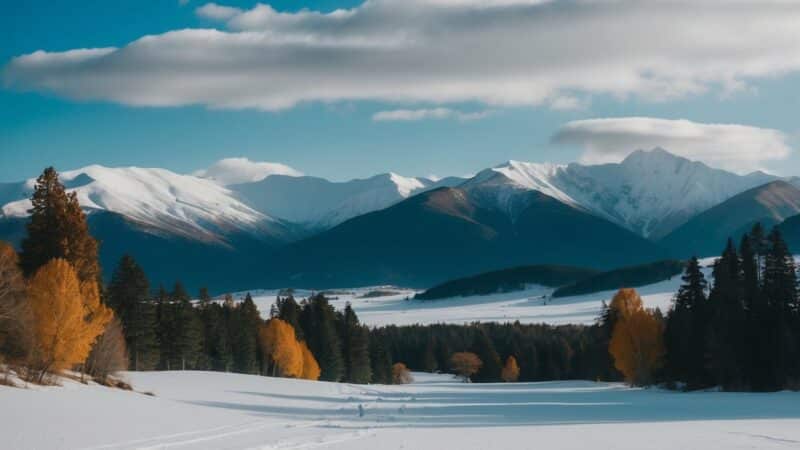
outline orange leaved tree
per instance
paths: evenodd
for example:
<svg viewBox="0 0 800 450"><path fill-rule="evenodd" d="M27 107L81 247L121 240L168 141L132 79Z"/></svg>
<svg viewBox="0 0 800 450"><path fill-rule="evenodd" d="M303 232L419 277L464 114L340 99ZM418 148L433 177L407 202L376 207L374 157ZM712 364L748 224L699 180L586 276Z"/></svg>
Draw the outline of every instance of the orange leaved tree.
<svg viewBox="0 0 800 450"><path fill-rule="evenodd" d="M286 322L277 318L273 318L259 328L259 338L261 342L261 346L264 357L272 362L273 372L273 377L277 373L285 377L301 377L303 372L303 356L301 347L296 338L294 328Z"/></svg>
<svg viewBox="0 0 800 450"><path fill-rule="evenodd" d="M506 382L515 382L519 379L520 369L516 359L513 355L508 357L502 370L501 374L501 378Z"/></svg>
<svg viewBox="0 0 800 450"><path fill-rule="evenodd" d="M299 344L302 355L303 363L301 378L315 381L319 379L321 372L320 367L314 356L304 341L301 341Z"/></svg>
<svg viewBox="0 0 800 450"><path fill-rule="evenodd" d="M405 364L401 362L396 362L392 367L392 380L393 384L408 384L413 383L414 379L410 371Z"/></svg>
<svg viewBox="0 0 800 450"><path fill-rule="evenodd" d="M663 341L663 326L654 314L643 308L641 299L634 289L624 289L619 292L610 305L613 309L618 298L618 319L614 327L612 336L609 346L609 351L614 360L615 367L624 375L627 382L632 385L639 386L651 384L654 380L655 371L662 366L665 351Z"/></svg>
<svg viewBox="0 0 800 450"><path fill-rule="evenodd" d="M479 357L475 353L469 352L457 352L452 355L450 361L451 369L458 375L462 377L465 382L469 381L470 377L479 371L483 364Z"/></svg>
<svg viewBox="0 0 800 450"><path fill-rule="evenodd" d="M113 316L110 310L101 304L96 282L88 282L81 284L73 267L65 259L54 259L41 267L31 279L28 291L29 304L31 309L35 344L34 355L35 365L39 372L39 382L48 373L66 369L85 361L93 344Z"/></svg>

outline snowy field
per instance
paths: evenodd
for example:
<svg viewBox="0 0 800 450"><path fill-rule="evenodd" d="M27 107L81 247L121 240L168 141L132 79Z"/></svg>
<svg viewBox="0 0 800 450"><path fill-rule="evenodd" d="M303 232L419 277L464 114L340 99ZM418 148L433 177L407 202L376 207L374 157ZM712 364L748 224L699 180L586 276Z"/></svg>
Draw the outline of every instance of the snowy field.
<svg viewBox="0 0 800 450"><path fill-rule="evenodd" d="M736 394L713 392L680 393L657 390L630 389L616 383L562 382L499 384L463 384L443 375L415 374L418 382L403 386L361 386L209 372L155 372L126 374L138 391L151 391L155 396L69 382L60 387L22 389L0 386L0 447L4 449L304 449L316 448L343 449L557 449L759 449L800 447L800 393ZM357 411L360 404L365 410L362 418Z"/></svg>
<svg viewBox="0 0 800 450"><path fill-rule="evenodd" d="M602 301L609 302L617 291L613 290L571 297L551 298L553 289L539 286L532 286L523 291L482 296L457 297L437 300L412 300L417 291L388 287L345 289L333 292L329 296L333 305L338 309L344 308L346 302L350 302L362 322L370 326L444 323L459 324L474 322L507 322L565 324L592 324L600 314ZM660 307L665 314L671 305L672 299L681 283L680 274L669 280L638 288L646 306L650 308ZM274 304L278 291L259 291L251 291L253 299L264 316L269 314L270 307ZM370 291L393 291L395 295L387 295L376 297L364 297ZM309 296L311 291L297 290L294 295L299 299ZM235 299L241 299L245 292L234 294ZM704 269L706 277L710 277L710 269ZM702 262L710 264L710 259Z"/></svg>
<svg viewBox="0 0 800 450"><path fill-rule="evenodd" d="M558 298L550 297L554 289L540 286L531 286L526 290L507 293L433 300L413 300L414 296L418 291L393 287L382 286L335 290L326 294L337 309L343 309L347 302L351 303L361 322L370 326L428 324L438 323L461 324L475 322L507 322L563 324L593 324L600 314L602 302L608 303L617 291L612 290L577 296ZM681 274L669 280L637 288L647 308L659 308L665 313L672 304L672 300L681 283ZM275 290L255 290L250 292L263 317L267 317L279 291ZM700 261L707 279L711 278L711 266L715 258L707 258ZM313 292L306 290L296 290L294 295L299 300L308 296ZM371 292L386 293L391 290L393 295L365 296ZM234 299L240 300L247 292L234 293Z"/></svg>

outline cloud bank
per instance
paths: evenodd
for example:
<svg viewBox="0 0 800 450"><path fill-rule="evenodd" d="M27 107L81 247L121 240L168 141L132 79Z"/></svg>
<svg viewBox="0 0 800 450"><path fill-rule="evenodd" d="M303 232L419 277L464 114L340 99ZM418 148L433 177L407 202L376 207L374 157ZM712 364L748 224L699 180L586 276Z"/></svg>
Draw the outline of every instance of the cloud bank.
<svg viewBox="0 0 800 450"><path fill-rule="evenodd" d="M372 117L373 121L381 122L392 121L416 121L428 119L454 119L464 121L478 120L486 117L492 113L489 111L465 112L447 108L433 108L431 109L402 109L382 111L375 113Z"/></svg>
<svg viewBox="0 0 800 450"><path fill-rule="evenodd" d="M214 108L252 108L277 111L303 102L368 101L438 104L477 102L493 106L522 105L548 105L558 109L580 107L578 99L597 94L661 101L718 90L732 93L756 79L800 71L800 2L793 0L368 0L358 7L325 13L316 11L280 12L263 3L247 10L209 3L195 10L202 18L219 21L221 29L185 29L143 37L120 48L80 49L64 52L39 51L12 59L4 69L5 86L23 90L43 91L74 99L111 101L124 104L154 106L205 105Z"/></svg>
<svg viewBox="0 0 800 450"><path fill-rule="evenodd" d="M686 158L702 161L712 166L744 173L761 167L763 163L787 158L792 153L787 141L789 136L778 130L733 124L706 124L683 120L672 120L643 117L626 117L583 120L566 123L552 138L553 143L579 146L585 150L580 161L587 163L619 162L634 150L661 147Z"/></svg>
<svg viewBox="0 0 800 450"><path fill-rule="evenodd" d="M241 157L239 158L227 158L218 161L208 168L203 170L196 171L193 175L214 180L218 183L224 185L230 185L243 183L260 181L271 175L279 175L302 176L302 173L286 165L278 163L262 162L254 162L246 158Z"/></svg>

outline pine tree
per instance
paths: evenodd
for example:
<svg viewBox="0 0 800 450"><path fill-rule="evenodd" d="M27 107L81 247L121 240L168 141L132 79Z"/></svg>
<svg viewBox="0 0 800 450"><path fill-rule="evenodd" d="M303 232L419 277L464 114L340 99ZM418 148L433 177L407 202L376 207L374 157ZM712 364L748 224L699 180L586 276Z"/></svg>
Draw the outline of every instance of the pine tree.
<svg viewBox="0 0 800 450"><path fill-rule="evenodd" d="M81 282L89 281L100 282L100 268L98 260L98 245L96 240L91 237L85 215L81 209L75 193L67 194L54 168L50 167L46 169L36 182L32 200L31 218L27 225L27 235L21 245L20 264L26 276L30 277L41 267L49 261L56 258L63 258L73 266Z"/></svg>
<svg viewBox="0 0 800 450"><path fill-rule="evenodd" d="M762 361L767 365L762 370L759 379L759 387L763 389L778 389L786 386L787 380L792 378L797 364L796 339L793 327L798 309L797 281L796 270L793 258L781 236L780 232L776 226L767 237L768 247L764 260L762 280L762 294L766 300L766 309L761 318L762 341L759 350L769 356L769 361Z"/></svg>
<svg viewBox="0 0 800 450"><path fill-rule="evenodd" d="M233 320L233 353L234 369L236 372L252 374L258 373L260 365L259 360L258 329L261 322L260 314L250 294L247 293L243 301L234 309Z"/></svg>
<svg viewBox="0 0 800 450"><path fill-rule="evenodd" d="M673 306L668 314L665 335L665 343L667 351L667 371L672 378L685 381L691 377L695 349L692 335L693 325L693 313L705 307L706 303L706 288L707 284L696 257L692 257L688 263L682 279L683 283L679 288L673 302Z"/></svg>
<svg viewBox="0 0 800 450"><path fill-rule="evenodd" d="M385 344L381 339L374 338L370 338L369 347L371 368L372 378L371 382L379 384L391 384L392 378L392 358Z"/></svg>
<svg viewBox="0 0 800 450"><path fill-rule="evenodd" d="M184 370L195 367L201 349L202 337L202 330L197 311L192 304L188 293L180 282L177 282L170 296L170 305L173 313L172 334L174 339L173 343L172 365Z"/></svg>
<svg viewBox="0 0 800 450"><path fill-rule="evenodd" d="M483 382L495 382L501 380L502 365L499 356L487 334L483 328L478 328L475 335L470 351L478 356L482 363L480 370L472 377L472 381Z"/></svg>
<svg viewBox="0 0 800 450"><path fill-rule="evenodd" d="M430 334L428 334L426 342L423 359L424 369L426 372L433 373L438 369L438 364L435 351L436 349L436 339Z"/></svg>
<svg viewBox="0 0 800 450"><path fill-rule="evenodd" d="M201 287L199 291L198 298L201 306L205 307L209 305L211 303L212 299L211 295L206 287Z"/></svg>
<svg viewBox="0 0 800 450"><path fill-rule="evenodd" d="M107 300L109 305L115 312L122 325L130 360L130 366L132 370L152 370L159 360L156 330L156 313L154 304L149 300L149 283L143 270L130 255L124 255L120 261L113 275L107 291Z"/></svg>
<svg viewBox="0 0 800 450"><path fill-rule="evenodd" d="M370 382L371 378L371 369L369 357L369 334L367 329L360 325L358 318L350 304L348 302L340 319L341 327L340 335L342 344L342 352L344 359L345 372L344 381L359 384L365 384Z"/></svg>
<svg viewBox="0 0 800 450"><path fill-rule="evenodd" d="M300 317L301 309L294 297L291 295L284 297L277 297L275 305L275 316L288 323L296 330L297 335L300 340L304 339L302 328L300 326Z"/></svg>
<svg viewBox="0 0 800 450"><path fill-rule="evenodd" d="M340 381L344 375L345 367L342 354L340 342L336 327L336 313L323 294L315 294L305 303L300 316L300 321L307 344L320 365L321 371L320 379L326 381Z"/></svg>
<svg viewBox="0 0 800 450"><path fill-rule="evenodd" d="M200 309L200 315L203 325L204 333L203 352L207 355L208 367L212 370L228 372L232 369L232 351L230 343L230 335L229 326L231 313L230 308L217 304L211 303Z"/></svg>
<svg viewBox="0 0 800 450"><path fill-rule="evenodd" d="M708 329L708 343L709 362L717 384L729 389L738 388L744 385L746 377L744 370L747 350L747 344L742 332L746 325L746 319L743 298L741 263L733 242L730 238L721 257L715 263L713 274L714 278L714 285L709 297L710 311L707 315L710 319L710 325Z"/></svg>
<svg viewBox="0 0 800 450"><path fill-rule="evenodd" d="M762 299L761 292L759 266L756 253L749 235L745 234L741 240L739 250L742 273L742 296L745 309L750 312L757 308Z"/></svg>
<svg viewBox="0 0 800 450"><path fill-rule="evenodd" d="M163 285L160 285L158 290L155 294L156 312L156 336L158 344L160 361L158 367L164 370L172 370L171 358L175 354L174 345L174 309L170 301L169 295Z"/></svg>

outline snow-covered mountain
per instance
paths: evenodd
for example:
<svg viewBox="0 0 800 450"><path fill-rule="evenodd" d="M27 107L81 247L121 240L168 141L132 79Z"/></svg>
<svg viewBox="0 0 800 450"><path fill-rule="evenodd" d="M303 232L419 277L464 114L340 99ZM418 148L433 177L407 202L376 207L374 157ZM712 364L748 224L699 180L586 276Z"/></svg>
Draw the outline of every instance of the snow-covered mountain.
<svg viewBox="0 0 800 450"><path fill-rule="evenodd" d="M709 167L704 164L676 156L660 148L648 151L635 151L619 164L585 165L575 163L566 165L541 164L512 161L481 172L465 184L465 188L482 192L485 199L511 211L516 193L531 190L536 190L564 202L587 210L648 238L657 239L667 234L696 215L744 191L778 179L762 172L755 172L744 176Z"/></svg>
<svg viewBox="0 0 800 450"><path fill-rule="evenodd" d="M68 189L76 192L81 206L90 214L102 211L116 213L150 233L174 235L202 241L224 241L224 236L230 233L246 232L252 234L280 234L284 232L282 223L259 212L239 201L229 189L213 181L187 175L181 175L167 170L135 167L115 168L93 165L80 169L61 173L60 178ZM23 218L28 216L31 205L29 198L35 183L35 178L24 182L6 185L0 192L2 207L2 216L8 218Z"/></svg>
<svg viewBox="0 0 800 450"><path fill-rule="evenodd" d="M298 224L310 231L318 231L330 228L356 216L383 209L411 196L437 187L458 185L466 180L461 178L451 177L435 181L425 178L406 177L393 173L385 173L365 179L357 179L344 182L332 182L322 178L307 176L272 175L258 182L241 184L229 186L243 202L264 214Z"/></svg>

